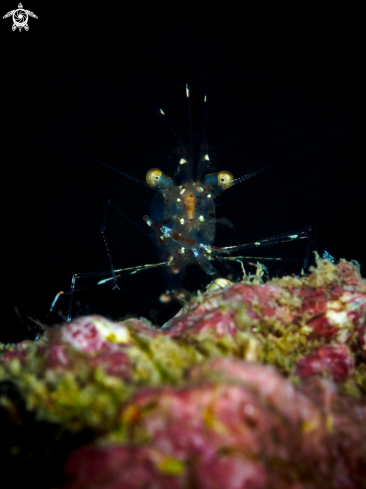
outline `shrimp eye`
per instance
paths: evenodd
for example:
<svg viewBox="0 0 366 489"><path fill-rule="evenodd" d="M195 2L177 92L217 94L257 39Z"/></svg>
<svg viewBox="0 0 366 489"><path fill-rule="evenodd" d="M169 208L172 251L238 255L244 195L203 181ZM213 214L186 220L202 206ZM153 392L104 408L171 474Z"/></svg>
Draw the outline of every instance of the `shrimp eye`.
<svg viewBox="0 0 366 489"><path fill-rule="evenodd" d="M153 168L148 171L146 175L146 180L149 185L163 189L164 188L169 188L171 187L173 183L171 178L163 173L162 171L156 168Z"/></svg>
<svg viewBox="0 0 366 489"><path fill-rule="evenodd" d="M232 182L234 178L232 174L232 173L225 171L218 173L218 184L219 186L227 188L230 187Z"/></svg>
<svg viewBox="0 0 366 489"><path fill-rule="evenodd" d="M146 175L146 180L150 185L157 186L161 177L161 176L163 173L162 171L156 168L153 168L148 171Z"/></svg>
<svg viewBox="0 0 366 489"><path fill-rule="evenodd" d="M203 182L204 185L209 185L213 187L220 188L224 190L230 187L234 178L232 174L230 172L222 171L222 172L210 174L207 174L204 179Z"/></svg>

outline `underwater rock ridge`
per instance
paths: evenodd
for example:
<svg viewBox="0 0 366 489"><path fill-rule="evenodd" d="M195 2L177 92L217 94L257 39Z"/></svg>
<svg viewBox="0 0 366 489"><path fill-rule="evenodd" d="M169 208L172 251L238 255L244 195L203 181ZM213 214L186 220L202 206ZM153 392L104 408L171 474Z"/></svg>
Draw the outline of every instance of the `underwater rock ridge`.
<svg viewBox="0 0 366 489"><path fill-rule="evenodd" d="M25 428L30 423L55 427L70 440L52 474L45 475L45 485L66 489L169 488L238 488L265 489L366 488L366 281L362 279L355 264L343 261L337 265L321 259L310 275L299 278L285 277L262 284L239 283L198 294L161 331L143 320L131 319L118 323L99 316L80 317L61 327L50 328L37 343L25 341L17 345L2 345L0 351L0 425ZM22 439L14 443L13 428L9 428L4 458L22 464L27 457ZM49 430L49 457L57 453L58 437Z"/></svg>

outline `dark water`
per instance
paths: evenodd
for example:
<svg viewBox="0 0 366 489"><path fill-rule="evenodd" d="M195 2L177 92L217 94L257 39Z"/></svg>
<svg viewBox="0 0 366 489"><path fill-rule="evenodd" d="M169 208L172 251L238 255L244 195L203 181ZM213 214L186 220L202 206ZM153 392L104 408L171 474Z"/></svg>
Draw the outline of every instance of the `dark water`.
<svg viewBox="0 0 366 489"><path fill-rule="evenodd" d="M235 13L224 9L217 12L191 12L180 9L161 12L155 7L148 11L134 12L121 4L102 13L86 8L81 12L31 6L39 18L29 21L29 32L12 32L10 18L2 24L3 81L2 104L3 134L3 241L4 323L0 336L5 341L31 336L13 311L15 305L23 317L33 315L42 320L56 292L69 287L72 273L108 270L108 262L99 230L107 198L112 198L143 228L142 216L148 212L155 193L73 153L26 135L31 134L92 156L143 180L149 168L156 167L166 170L168 154L175 148L174 140L151 108L151 101L163 108L176 132L187 143L189 129L184 83L190 82L195 144L199 146L202 136L204 87L210 86L208 142L217 148L219 170L229 170L237 177L323 141L324 145L300 154L282 164L223 193L216 213L233 221L234 229L223 227L217 230L216 244L224 246L255 240L312 224L315 238L335 257L356 258L364 268L363 220L364 159L363 155L364 112L362 105L364 86L357 28L346 39L336 27L345 22L345 16L332 23L311 21L311 31L277 21L266 23L251 14L237 20ZM162 305L157 299L165 288L163 273L155 269L122 280L120 293L106 286L77 295L76 314L99 312L118 319L128 314L149 317L161 325L178 307ZM157 262L159 258L153 245L122 217L112 211L106 227L116 268ZM188 270L183 284L193 290L208 284L204 273L196 267ZM304 251L285 248L270 253L284 256L298 255ZM66 314L66 300L60 303L60 312ZM62 317L55 314L50 321L59 321ZM272 273L283 274L282 265Z"/></svg>

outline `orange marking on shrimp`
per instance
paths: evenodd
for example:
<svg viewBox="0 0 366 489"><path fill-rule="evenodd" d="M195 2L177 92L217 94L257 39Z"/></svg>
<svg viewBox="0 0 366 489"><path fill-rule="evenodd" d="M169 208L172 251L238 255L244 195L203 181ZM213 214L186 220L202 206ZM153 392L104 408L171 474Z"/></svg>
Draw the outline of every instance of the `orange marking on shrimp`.
<svg viewBox="0 0 366 489"><path fill-rule="evenodd" d="M178 241L186 243L187 245L194 246L198 242L193 239L176 232L173 231L171 235L174 241Z"/></svg>
<svg viewBox="0 0 366 489"><path fill-rule="evenodd" d="M186 210L187 219L191 220L194 219L195 212L196 200L193 194L192 193L188 193L188 195L184 196L183 195L183 200Z"/></svg>

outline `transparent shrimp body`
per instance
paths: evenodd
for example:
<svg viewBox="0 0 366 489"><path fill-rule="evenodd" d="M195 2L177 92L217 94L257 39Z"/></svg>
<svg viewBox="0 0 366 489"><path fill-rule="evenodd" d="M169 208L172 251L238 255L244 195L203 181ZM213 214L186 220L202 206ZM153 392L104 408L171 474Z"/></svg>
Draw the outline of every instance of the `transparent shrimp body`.
<svg viewBox="0 0 366 489"><path fill-rule="evenodd" d="M179 157L179 161L175 179L180 180L180 184L175 183L173 179L156 168L149 170L146 176L147 183L161 191L164 199L164 213L162 222L155 222L146 215L144 219L154 231L156 241L159 246L164 248L168 254L169 264L173 272L178 272L192 262L201 262L201 254L207 255L210 246L214 241L217 222L230 223L224 219L217 220L215 214L216 202L220 193L231 185L234 176L229 172L225 171L217 173L206 173L212 167L207 145L202 145L196 181L192 179L193 167L192 158L187 158L185 148L180 148L175 152ZM206 172L204 178L200 176Z"/></svg>
<svg viewBox="0 0 366 489"><path fill-rule="evenodd" d="M193 150L192 121L188 87L185 88L188 102L190 129L190 139L187 149L171 127L162 109L157 109L158 116L162 117L176 140L178 148L171 156L172 165L176 171L169 172L172 176L165 174L157 168L153 168L147 172L146 181L141 180L98 160L88 157L99 164L133 181L153 189L161 194L164 200L163 216L156 222L147 215L142 218L153 232L149 234L129 217L121 207L111 199L108 199L101 228L102 234L110 265L110 271L73 274L70 290L59 292L54 299L49 312L51 312L61 295L70 294L68 321L71 321L74 292L90 286L75 288L76 279L106 276L94 285L100 285L112 282L117 289L117 278L138 273L145 270L163 267L168 268L174 273L178 273L191 263L196 263L213 279L220 280L220 275L211 262L218 261L231 271L230 262L241 262L244 258L257 259L258 257L238 256L239 251L303 239L308 241L304 258L300 260L305 270L309 262L310 243L323 257L334 261L333 257L327 252L313 239L311 225L264 239L235 246L217 247L213 245L217 223L231 226L230 221L225 218L217 219L215 214L216 202L221 192L305 151L308 151L323 144L322 142L302 150L297 153L235 179L229 171L214 172L214 165L211 148L206 144L207 97L204 98L205 110L203 138L197 170L196 179L193 175ZM166 262L147 264L121 269L114 269L105 230L110 207L114 208L142 233L164 251ZM281 258L259 257L261 260L284 260Z"/></svg>

